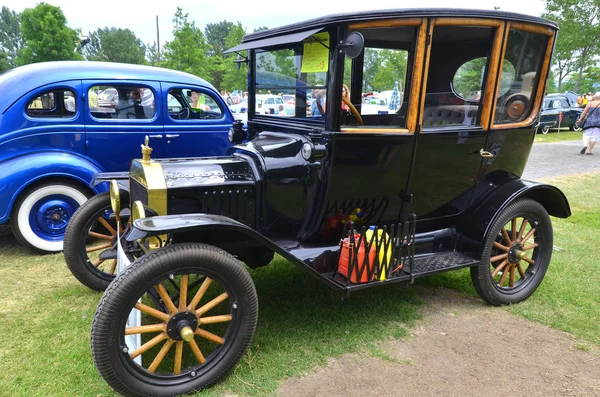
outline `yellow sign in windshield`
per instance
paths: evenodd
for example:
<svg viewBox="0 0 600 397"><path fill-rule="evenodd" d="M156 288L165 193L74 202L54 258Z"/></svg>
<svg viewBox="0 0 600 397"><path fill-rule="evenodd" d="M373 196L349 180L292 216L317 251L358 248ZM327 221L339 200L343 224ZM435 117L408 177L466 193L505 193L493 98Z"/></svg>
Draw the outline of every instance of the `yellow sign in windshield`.
<svg viewBox="0 0 600 397"><path fill-rule="evenodd" d="M327 72L329 64L329 34L325 32L323 33L315 34L309 38L309 42L305 43L304 44L301 72L304 73Z"/></svg>

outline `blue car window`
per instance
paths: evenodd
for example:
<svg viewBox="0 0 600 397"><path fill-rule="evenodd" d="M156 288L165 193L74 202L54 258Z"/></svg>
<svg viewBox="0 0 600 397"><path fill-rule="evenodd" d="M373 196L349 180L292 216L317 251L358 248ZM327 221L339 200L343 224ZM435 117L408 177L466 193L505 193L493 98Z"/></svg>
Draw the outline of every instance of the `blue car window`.
<svg viewBox="0 0 600 397"><path fill-rule="evenodd" d="M147 87L127 85L121 86L94 86L89 88L88 95L88 103L92 117L99 119L150 119L154 118L155 112L155 99L153 91Z"/></svg>
<svg viewBox="0 0 600 397"><path fill-rule="evenodd" d="M26 112L28 116L36 118L70 118L74 116L77 110L77 103L75 94L72 90L58 89L53 89L33 98L28 104L26 108Z"/></svg>
<svg viewBox="0 0 600 397"><path fill-rule="evenodd" d="M186 88L172 88L168 94L168 112L170 117L175 120L190 119L220 119L223 115L223 111L215 99L206 93Z"/></svg>

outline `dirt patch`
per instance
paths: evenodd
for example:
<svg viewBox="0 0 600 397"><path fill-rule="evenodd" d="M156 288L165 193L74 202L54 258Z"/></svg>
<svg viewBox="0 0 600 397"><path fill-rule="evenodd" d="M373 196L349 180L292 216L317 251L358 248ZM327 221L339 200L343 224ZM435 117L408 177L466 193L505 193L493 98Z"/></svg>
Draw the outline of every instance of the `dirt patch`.
<svg viewBox="0 0 600 397"><path fill-rule="evenodd" d="M541 396L600 396L600 351L587 343L586 350L570 335L514 316L502 309L487 306L479 299L464 297L453 291L436 288L419 288L419 293L425 301L423 317L416 325L409 339L384 342L378 347L393 359L384 360L364 354L349 354L337 359L330 359L328 365L302 377L287 379L277 393L283 396L337 396L392 395L495 396L518 395ZM398 360L407 364L392 362Z"/></svg>

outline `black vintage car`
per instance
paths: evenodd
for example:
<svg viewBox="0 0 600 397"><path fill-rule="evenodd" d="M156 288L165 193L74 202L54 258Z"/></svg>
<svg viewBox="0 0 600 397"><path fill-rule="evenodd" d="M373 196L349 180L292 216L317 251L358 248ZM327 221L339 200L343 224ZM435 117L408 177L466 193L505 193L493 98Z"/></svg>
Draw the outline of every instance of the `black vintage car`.
<svg viewBox="0 0 600 397"><path fill-rule="evenodd" d="M367 288L412 280L432 274L469 267L475 289L492 306L519 302L530 296L541 283L551 261L553 234L550 216L570 217L569 203L561 191L552 186L520 179L532 146L557 29L555 23L535 17L502 12L432 9L377 11L335 15L246 35L242 43L229 51L239 53L238 62L247 65L249 74L248 131L234 123L229 135L235 145L225 157L152 160L149 144L143 145L143 158L133 161L129 175L112 182L110 195L99 195L81 207L68 226L65 256L74 274L90 288L106 289L93 320L91 343L94 360L102 376L117 391L126 395L176 395L208 387L233 368L249 345L257 324L258 302L252 279L242 262L252 268L267 265L275 252L332 288L346 294ZM294 111L272 114L259 111L256 96L269 92L295 96ZM364 104L362 93L391 91L389 104ZM98 175L98 182L120 175ZM123 269L110 285L115 267ZM342 96L343 85L349 86L350 96Z"/></svg>
<svg viewBox="0 0 600 397"><path fill-rule="evenodd" d="M577 96L570 93L562 94L549 94L545 96L542 105L542 110L540 116L540 123L537 131L547 134L551 128L567 127L572 131L579 131L582 129L576 123L584 109L579 107L576 102Z"/></svg>

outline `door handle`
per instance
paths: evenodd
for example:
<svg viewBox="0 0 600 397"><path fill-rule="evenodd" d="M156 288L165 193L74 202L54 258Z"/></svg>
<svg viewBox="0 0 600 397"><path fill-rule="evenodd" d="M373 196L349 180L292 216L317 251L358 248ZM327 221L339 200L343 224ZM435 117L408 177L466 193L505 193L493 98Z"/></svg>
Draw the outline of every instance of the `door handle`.
<svg viewBox="0 0 600 397"><path fill-rule="evenodd" d="M163 137L163 136L159 134L157 135L150 135L149 138L160 139L164 138Z"/></svg>
<svg viewBox="0 0 600 397"><path fill-rule="evenodd" d="M483 158L493 158L494 156L491 152L487 151L485 151L482 149L480 149L480 156Z"/></svg>
<svg viewBox="0 0 600 397"><path fill-rule="evenodd" d="M179 137L179 134L167 134L166 137L168 139Z"/></svg>

